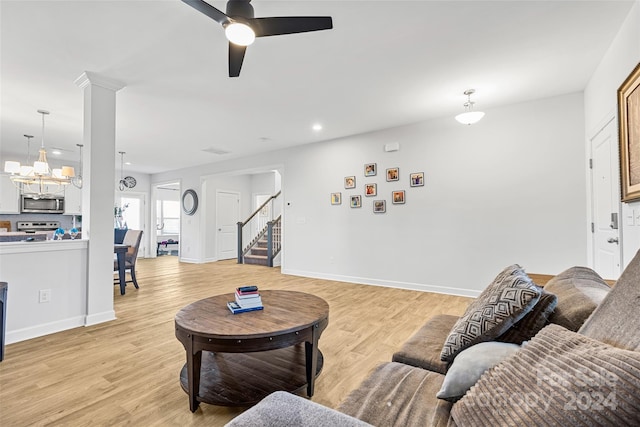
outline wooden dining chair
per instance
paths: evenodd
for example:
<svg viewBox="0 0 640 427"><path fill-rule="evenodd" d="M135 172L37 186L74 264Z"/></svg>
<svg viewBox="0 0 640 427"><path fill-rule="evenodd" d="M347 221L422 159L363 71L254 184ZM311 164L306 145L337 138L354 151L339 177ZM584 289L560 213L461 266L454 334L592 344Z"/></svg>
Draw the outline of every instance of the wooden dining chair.
<svg viewBox="0 0 640 427"><path fill-rule="evenodd" d="M136 230L128 229L122 243L129 246L127 253L125 255L125 271L130 270L131 280L124 282L127 283L134 283L135 288L139 288L135 274L135 268L138 252L143 232L142 230ZM117 260L114 260L114 271L118 272L118 264Z"/></svg>

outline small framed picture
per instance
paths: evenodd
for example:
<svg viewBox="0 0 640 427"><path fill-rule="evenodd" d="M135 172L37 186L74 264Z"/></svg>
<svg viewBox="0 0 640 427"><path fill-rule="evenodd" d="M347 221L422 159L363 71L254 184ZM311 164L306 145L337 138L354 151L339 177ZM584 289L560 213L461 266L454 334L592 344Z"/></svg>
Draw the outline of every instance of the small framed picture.
<svg viewBox="0 0 640 427"><path fill-rule="evenodd" d="M392 203L395 204L404 204L405 202L405 192L404 190L400 190L398 191L393 191L392 194Z"/></svg>
<svg viewBox="0 0 640 427"><path fill-rule="evenodd" d="M347 189L351 189L356 187L356 177L354 176L348 176L344 178L344 188Z"/></svg>
<svg viewBox="0 0 640 427"><path fill-rule="evenodd" d="M339 192L335 193L331 193L331 204L334 205L340 205L341 203L341 193Z"/></svg>
<svg viewBox="0 0 640 427"><path fill-rule="evenodd" d="M395 167L397 168L392 168L386 169L386 181L390 182L393 181L398 181L399 179L399 168Z"/></svg>
<svg viewBox="0 0 640 427"><path fill-rule="evenodd" d="M365 196L369 197L376 196L377 194L377 184L373 183L371 184L365 184Z"/></svg>
<svg viewBox="0 0 640 427"><path fill-rule="evenodd" d="M424 186L424 173L422 172L419 172L415 173L411 173L410 176L410 185L411 187Z"/></svg>
<svg viewBox="0 0 640 427"><path fill-rule="evenodd" d="M361 195L352 195L351 198L350 203L350 207L353 208L359 208L362 206L362 202Z"/></svg>
<svg viewBox="0 0 640 427"><path fill-rule="evenodd" d="M373 212L376 213L385 213L386 211L386 201L384 200L374 200L373 205Z"/></svg>
<svg viewBox="0 0 640 427"><path fill-rule="evenodd" d="M370 163L364 165L364 176L368 176L366 177L372 176L376 176L377 174L377 167L376 163Z"/></svg>

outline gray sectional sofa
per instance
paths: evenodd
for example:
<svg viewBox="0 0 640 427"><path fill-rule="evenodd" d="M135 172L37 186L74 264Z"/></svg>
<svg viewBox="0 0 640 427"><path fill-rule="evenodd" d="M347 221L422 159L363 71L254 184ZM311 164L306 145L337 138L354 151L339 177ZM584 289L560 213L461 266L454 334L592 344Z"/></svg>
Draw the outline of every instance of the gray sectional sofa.
<svg viewBox="0 0 640 427"><path fill-rule="evenodd" d="M518 266L507 267L469 307L463 316L439 315L430 319L394 355L392 361L381 364L334 410L284 392L274 393L227 424L231 427L246 426L498 426L547 425L566 426L587 425L640 426L640 251L611 289L592 269L573 267L553 278L542 288L538 288Z"/></svg>

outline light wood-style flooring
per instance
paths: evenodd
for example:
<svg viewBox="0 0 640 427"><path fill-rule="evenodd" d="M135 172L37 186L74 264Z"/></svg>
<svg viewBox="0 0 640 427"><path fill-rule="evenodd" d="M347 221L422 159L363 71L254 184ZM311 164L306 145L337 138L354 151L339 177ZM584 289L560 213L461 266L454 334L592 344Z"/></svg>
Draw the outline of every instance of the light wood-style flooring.
<svg viewBox="0 0 640 427"><path fill-rule="evenodd" d="M393 353L430 317L439 313L462 314L469 303L469 298L282 275L278 268L236 264L234 260L205 264L179 263L177 257L166 256L155 259L141 259L137 264L139 291L129 284L123 297L114 285L115 308L118 320L94 326L78 328L6 346L5 361L0 363L0 425L13 427L30 426L222 426L242 410L202 404L195 414L189 411L188 400L179 383L179 372L185 362L185 351L174 335L174 316L184 305L212 295L232 292L236 286L255 284L264 289L282 289L308 292L324 298L330 304L329 325L321 337L320 346L325 358L324 368L316 383L316 392L312 400L330 407L336 407L349 391L357 387L371 369L380 363L390 361Z"/></svg>

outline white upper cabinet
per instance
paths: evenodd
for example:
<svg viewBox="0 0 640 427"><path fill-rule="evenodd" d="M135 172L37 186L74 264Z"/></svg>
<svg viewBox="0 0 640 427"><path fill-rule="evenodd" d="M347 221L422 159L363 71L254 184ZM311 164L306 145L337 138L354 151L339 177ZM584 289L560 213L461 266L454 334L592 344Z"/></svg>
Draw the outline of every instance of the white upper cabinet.
<svg viewBox="0 0 640 427"><path fill-rule="evenodd" d="M65 204L64 213L68 215L82 215L82 189L80 189L71 184L66 186L65 187Z"/></svg>
<svg viewBox="0 0 640 427"><path fill-rule="evenodd" d="M0 214L16 214L20 213L19 204L19 198L20 194L18 189L9 178L9 175L1 174L0 177Z"/></svg>

